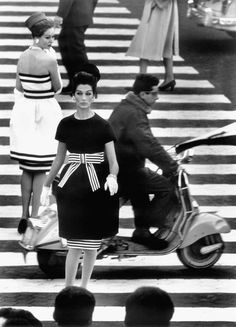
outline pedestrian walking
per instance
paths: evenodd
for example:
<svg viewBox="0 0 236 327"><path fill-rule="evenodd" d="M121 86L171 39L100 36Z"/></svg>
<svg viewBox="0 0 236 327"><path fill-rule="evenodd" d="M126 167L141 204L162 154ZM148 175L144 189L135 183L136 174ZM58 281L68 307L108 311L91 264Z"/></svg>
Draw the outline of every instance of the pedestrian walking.
<svg viewBox="0 0 236 327"><path fill-rule="evenodd" d="M82 64L88 62L88 57L86 52L85 41L85 33L89 25L91 25L93 21L93 15L97 0L60 0L57 13L54 20L56 26L62 26L58 39L59 47L62 59L62 62L65 67L67 71L69 82L67 86L62 89L62 93L66 94L71 93L72 89L72 81L73 77L78 70L78 67Z"/></svg>
<svg viewBox="0 0 236 327"><path fill-rule="evenodd" d="M140 58L140 73L146 73L149 62L163 60L165 71L164 79L162 83L159 87L159 91L173 90L176 84L173 71L173 54L177 56L179 52L178 9L177 0L145 0L142 17L139 26L127 52L127 55Z"/></svg>
<svg viewBox="0 0 236 327"><path fill-rule="evenodd" d="M119 203L117 195L118 186L116 180L118 168L114 147L115 136L108 122L92 111L91 106L96 94L96 86L100 76L99 70L92 64L85 64L75 76L73 82L73 98L76 104L76 113L61 120L57 130L56 138L59 142L57 155L44 186L42 196L42 203L47 204L49 187L63 164L67 151L70 152L68 162L62 170L56 194L58 210L59 226L59 235L67 240L68 250L66 261L66 286L73 285L82 251L84 255L81 286L86 288L92 272L98 250L102 239L115 235L118 231L118 213Z"/></svg>
<svg viewBox="0 0 236 327"><path fill-rule="evenodd" d="M36 12L27 19L25 24L32 33L33 40L33 44L21 54L17 66L16 84L15 93L15 103L12 111L10 123L10 157L19 161L20 169L22 169L21 185L22 201L22 216L18 228L19 233L23 233L26 229L28 217L37 217L40 204L40 196L47 171L49 171L52 163L56 155L57 143L54 138L55 132L58 124L62 117L61 109L54 96L61 88L61 80L54 51L51 47L54 39L54 25L53 21L47 18L44 13ZM30 214L30 204L32 200L32 209Z"/></svg>

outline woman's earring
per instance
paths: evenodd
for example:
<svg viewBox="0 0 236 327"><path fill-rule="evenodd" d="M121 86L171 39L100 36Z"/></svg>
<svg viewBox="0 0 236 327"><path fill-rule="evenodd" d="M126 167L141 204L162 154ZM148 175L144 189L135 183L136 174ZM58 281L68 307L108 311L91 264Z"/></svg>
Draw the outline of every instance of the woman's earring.
<svg viewBox="0 0 236 327"><path fill-rule="evenodd" d="M37 37L35 40L36 45L37 44L39 43L39 39Z"/></svg>

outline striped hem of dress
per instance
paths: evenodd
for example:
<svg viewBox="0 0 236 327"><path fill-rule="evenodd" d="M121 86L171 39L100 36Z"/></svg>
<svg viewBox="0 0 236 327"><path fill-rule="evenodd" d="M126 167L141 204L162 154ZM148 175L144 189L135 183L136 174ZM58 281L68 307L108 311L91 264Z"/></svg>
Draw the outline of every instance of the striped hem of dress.
<svg viewBox="0 0 236 327"><path fill-rule="evenodd" d="M78 239L74 240L67 240L67 244L68 248L76 248L84 250L98 250L100 248L102 240L81 239Z"/></svg>

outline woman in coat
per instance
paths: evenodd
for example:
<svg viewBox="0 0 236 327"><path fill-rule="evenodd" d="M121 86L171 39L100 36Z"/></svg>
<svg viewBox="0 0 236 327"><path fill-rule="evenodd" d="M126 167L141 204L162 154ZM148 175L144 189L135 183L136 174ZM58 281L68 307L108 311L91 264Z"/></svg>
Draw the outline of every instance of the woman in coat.
<svg viewBox="0 0 236 327"><path fill-rule="evenodd" d="M146 73L149 61L160 61L162 58L165 70L164 80L158 89L162 91L170 89L173 90L176 84L173 72L173 55L178 55L179 50L178 27L178 11L177 0L146 0L144 6L143 12L140 24L128 50L126 55L140 58L140 73Z"/></svg>

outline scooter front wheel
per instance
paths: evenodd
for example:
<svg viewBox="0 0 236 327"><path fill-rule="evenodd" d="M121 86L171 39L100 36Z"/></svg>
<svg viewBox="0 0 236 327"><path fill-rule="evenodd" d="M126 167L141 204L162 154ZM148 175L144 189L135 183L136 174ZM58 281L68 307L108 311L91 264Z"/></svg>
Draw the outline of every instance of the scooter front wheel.
<svg viewBox="0 0 236 327"><path fill-rule="evenodd" d="M179 259L185 266L189 268L200 269L204 269L212 267L220 258L223 252L224 244L220 234L212 234L214 235L209 235L202 238L198 240L194 243L184 248L177 249L177 255ZM203 253L202 249L212 246L219 244L219 248L216 249L206 253Z"/></svg>

